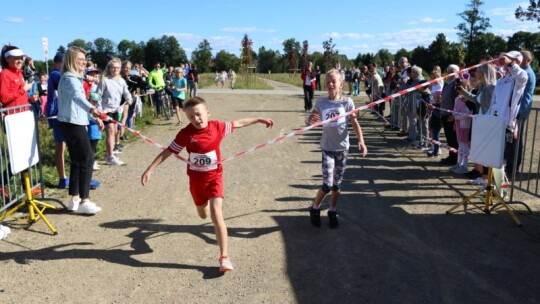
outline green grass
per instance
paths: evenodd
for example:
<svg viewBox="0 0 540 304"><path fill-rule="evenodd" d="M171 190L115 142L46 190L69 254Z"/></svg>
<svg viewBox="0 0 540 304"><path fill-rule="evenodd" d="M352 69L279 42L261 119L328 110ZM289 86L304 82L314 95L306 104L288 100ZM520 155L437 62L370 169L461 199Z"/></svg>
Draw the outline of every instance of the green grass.
<svg viewBox="0 0 540 304"><path fill-rule="evenodd" d="M298 73L291 74L293 73L273 73L265 74L261 73L256 75L260 77L268 79L293 85L300 87L302 87L302 81L300 77L302 75ZM321 82L323 81L324 75L321 75Z"/></svg>
<svg viewBox="0 0 540 304"><path fill-rule="evenodd" d="M261 74L252 74L248 77L242 74L238 73L235 84L235 89L249 89L266 90L270 90L273 88L266 84L263 80L258 77ZM209 89L216 88L220 88L220 83L217 87L214 78L214 74L208 73L199 75L199 88L205 88ZM230 89L230 83L228 80L224 88Z"/></svg>

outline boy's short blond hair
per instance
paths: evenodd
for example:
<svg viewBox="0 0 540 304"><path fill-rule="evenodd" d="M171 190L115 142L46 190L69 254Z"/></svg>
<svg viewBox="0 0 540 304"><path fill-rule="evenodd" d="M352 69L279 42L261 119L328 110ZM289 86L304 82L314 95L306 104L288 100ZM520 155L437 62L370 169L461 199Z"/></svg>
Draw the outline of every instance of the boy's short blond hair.
<svg viewBox="0 0 540 304"><path fill-rule="evenodd" d="M197 105L202 104L206 107L207 107L207 103L206 102L203 98L197 96L188 100L183 104L183 108L186 109L193 107Z"/></svg>

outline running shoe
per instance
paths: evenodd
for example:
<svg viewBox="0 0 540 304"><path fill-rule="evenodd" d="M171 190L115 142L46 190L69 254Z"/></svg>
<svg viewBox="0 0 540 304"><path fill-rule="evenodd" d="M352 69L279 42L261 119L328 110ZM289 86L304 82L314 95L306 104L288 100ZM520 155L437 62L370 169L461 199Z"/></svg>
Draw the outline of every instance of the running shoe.
<svg viewBox="0 0 540 304"><path fill-rule="evenodd" d="M338 227L339 225L339 223L337 217L337 212L335 211L328 211L329 223L330 228L334 229Z"/></svg>
<svg viewBox="0 0 540 304"><path fill-rule="evenodd" d="M310 219L313 226L317 227L321 227L320 213L320 209L316 209L312 207L309 209L310 213Z"/></svg>
<svg viewBox="0 0 540 304"><path fill-rule="evenodd" d="M231 261L229 258L225 256L221 256L219 259L220 266L220 270L221 272L225 272L230 271L234 269Z"/></svg>

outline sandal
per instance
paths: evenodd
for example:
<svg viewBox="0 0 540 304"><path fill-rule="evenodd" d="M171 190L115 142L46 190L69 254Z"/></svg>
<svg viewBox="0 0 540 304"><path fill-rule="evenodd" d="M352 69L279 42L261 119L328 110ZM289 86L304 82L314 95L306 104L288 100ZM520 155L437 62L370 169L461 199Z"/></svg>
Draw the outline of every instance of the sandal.
<svg viewBox="0 0 540 304"><path fill-rule="evenodd" d="M219 259L220 267L220 271L222 272L226 272L234 269L231 261L228 257L224 256L221 256Z"/></svg>

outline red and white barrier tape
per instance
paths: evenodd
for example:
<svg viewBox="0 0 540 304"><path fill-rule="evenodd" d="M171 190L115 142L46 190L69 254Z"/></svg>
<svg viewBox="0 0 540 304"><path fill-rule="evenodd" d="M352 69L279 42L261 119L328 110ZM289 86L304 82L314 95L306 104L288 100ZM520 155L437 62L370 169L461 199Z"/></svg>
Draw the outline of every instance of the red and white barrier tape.
<svg viewBox="0 0 540 304"><path fill-rule="evenodd" d="M381 103L386 102L434 83L440 80L455 76L467 71L475 69L485 64L486 64L499 59L494 59L494 60L478 64L461 70L423 83L406 89L372 102L365 105L329 119L317 122L311 125L289 133L285 134L261 144L252 147L248 149L234 154L229 157L225 158L215 164L220 164L265 148L269 146L280 142L288 138L305 133L307 131L327 123L337 121L337 120L375 106ZM101 114L100 119L105 120L111 120L119 125L123 128L133 133L134 135L143 139L149 143L163 150L168 149L151 139L143 135L138 131L132 129L111 118L105 114ZM188 164L196 166L197 165L182 157L175 154L176 158ZM456 153L458 153L456 149L450 147Z"/></svg>

